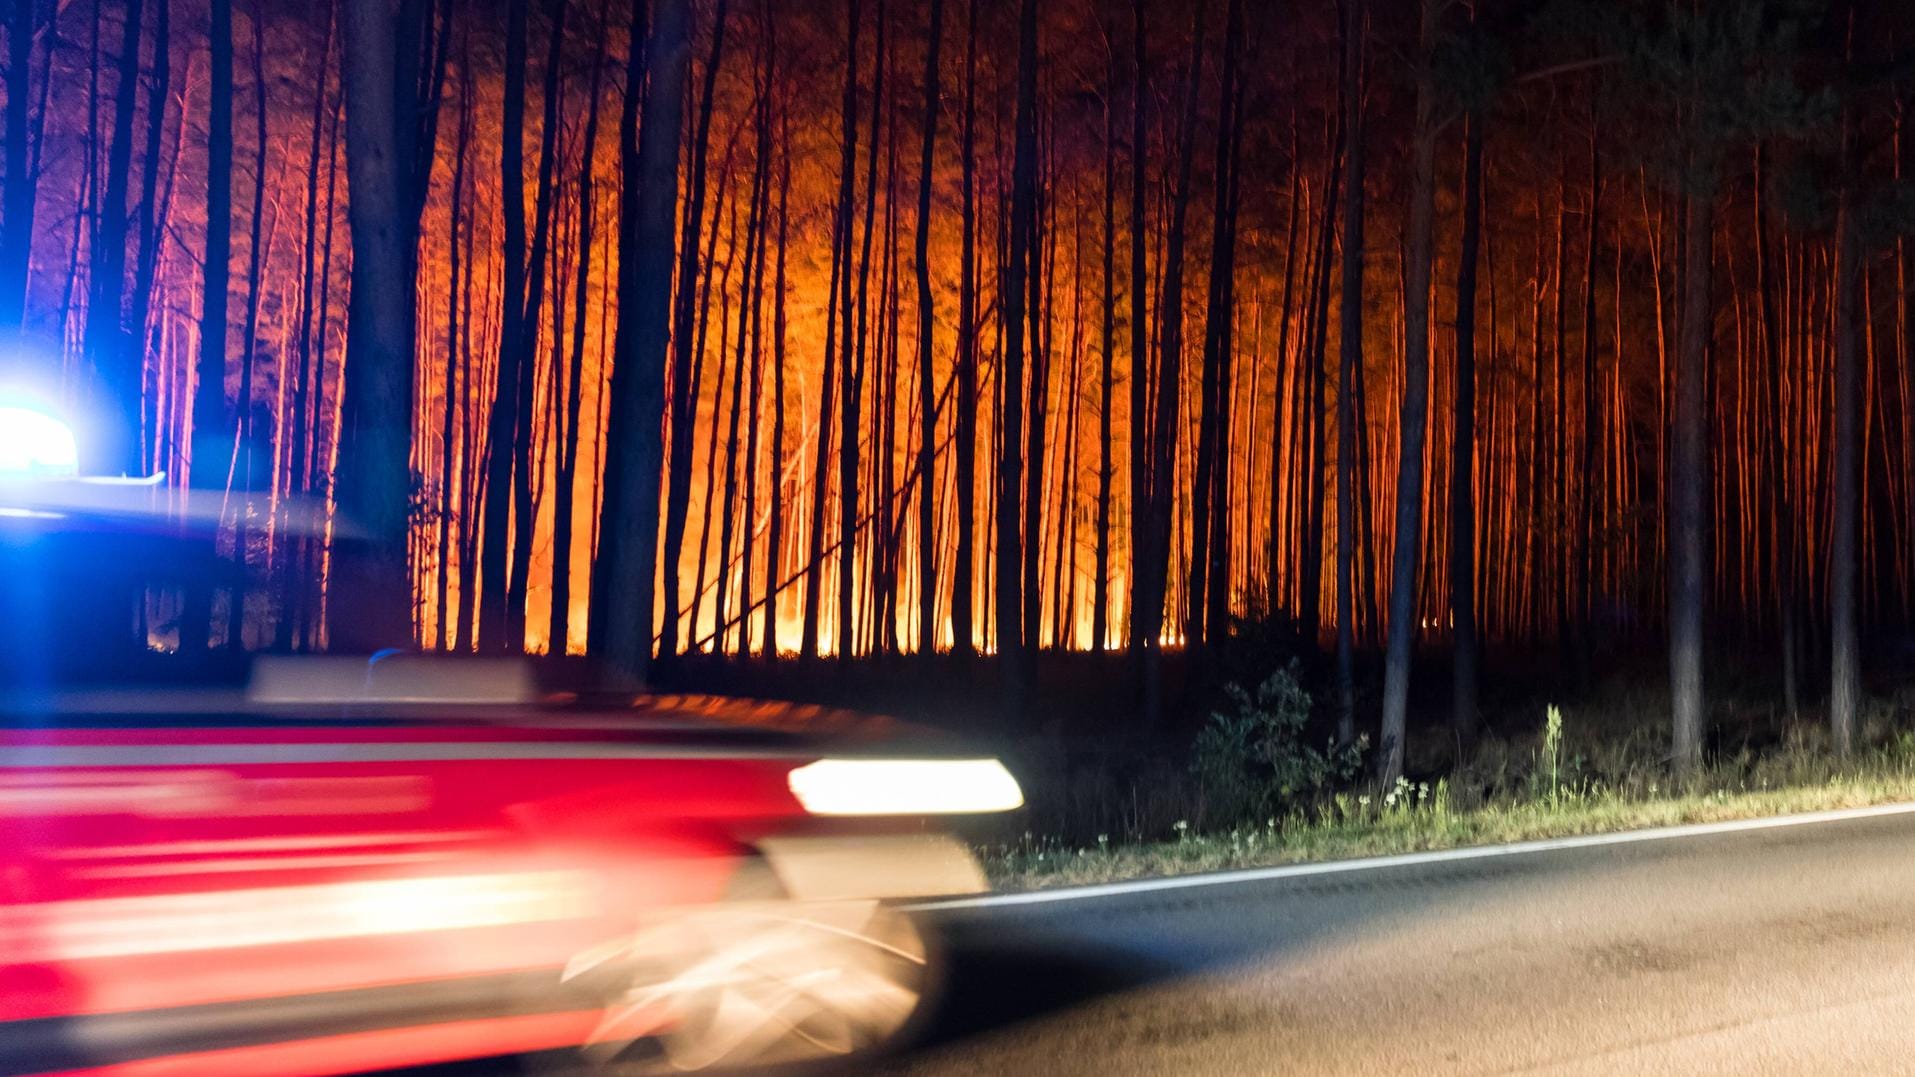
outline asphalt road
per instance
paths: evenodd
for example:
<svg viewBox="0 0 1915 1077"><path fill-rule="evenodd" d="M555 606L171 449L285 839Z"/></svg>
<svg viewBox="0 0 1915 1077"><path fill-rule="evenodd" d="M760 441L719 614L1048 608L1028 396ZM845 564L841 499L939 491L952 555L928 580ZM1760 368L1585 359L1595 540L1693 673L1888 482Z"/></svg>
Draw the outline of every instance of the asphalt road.
<svg viewBox="0 0 1915 1077"><path fill-rule="evenodd" d="M932 914L949 942L953 970L948 993L924 1046L878 1069L893 1075L992 1074L1070 1075L1336 1073L1911 1073L1915 1063L1915 814L1766 830L1037 903L956 909Z"/></svg>

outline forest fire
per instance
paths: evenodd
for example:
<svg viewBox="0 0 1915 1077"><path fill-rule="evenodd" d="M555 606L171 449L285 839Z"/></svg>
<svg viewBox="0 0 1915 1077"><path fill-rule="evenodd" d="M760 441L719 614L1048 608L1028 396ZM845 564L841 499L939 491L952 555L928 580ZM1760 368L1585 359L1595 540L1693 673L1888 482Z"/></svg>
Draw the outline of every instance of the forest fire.
<svg viewBox="0 0 1915 1077"><path fill-rule="evenodd" d="M1910 407L1905 81L1829 81L1830 59L1904 47L1912 33L1898 5L1721 5L1682 15L1651 5L1301 5L923 0L430 3L90 0L10 14L0 321L56 346L65 391L117 419L94 468L222 494L219 552L237 583L148 593L147 634L181 647L318 648L389 580L404 580L410 643L447 650L601 651L631 666L684 653L821 655L1197 648L1241 617L1282 616L1349 651L1388 643L1397 692L1413 639L1534 643L1669 632L1678 653L1696 647L1705 603L1749 635L1773 637L1792 679L1833 606L1838 649L1859 620L1906 623L1915 599L1915 428ZM287 516L313 504L371 537L364 564ZM353 102L362 59L397 97ZM355 445L389 413L406 429ZM404 160L372 171L381 145Z"/></svg>

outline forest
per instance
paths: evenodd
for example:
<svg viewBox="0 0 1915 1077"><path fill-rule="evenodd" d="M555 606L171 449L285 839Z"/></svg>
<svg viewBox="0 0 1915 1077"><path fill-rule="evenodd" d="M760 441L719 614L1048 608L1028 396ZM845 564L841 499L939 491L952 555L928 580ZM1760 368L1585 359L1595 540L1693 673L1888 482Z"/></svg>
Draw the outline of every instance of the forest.
<svg viewBox="0 0 1915 1077"><path fill-rule="evenodd" d="M823 665L869 655L984 655L1009 708L1062 652L1110 653L1154 722L1166 655L1198 655L1248 622L1280 618L1335 657L1330 704L1341 741L1375 729L1380 775L1400 774L1414 657L1440 649L1444 721L1467 743L1499 655L1577 655L1626 643L1667 650L1672 757L1679 768L1702 759L1710 657L1733 649L1777 670L1789 713L1824 707L1839 751L1855 737L1864 663L1915 624L1915 131L1915 8L1891 0L495 0L14 0L5 6L4 159L0 161L0 325L20 333L9 364L84 404L102 432L93 471L167 477L158 497L217 496L223 584L150 592L140 633L158 651L423 648L591 655L637 679L699 654ZM1377 655L1382 689L1357 708L1358 655Z"/></svg>

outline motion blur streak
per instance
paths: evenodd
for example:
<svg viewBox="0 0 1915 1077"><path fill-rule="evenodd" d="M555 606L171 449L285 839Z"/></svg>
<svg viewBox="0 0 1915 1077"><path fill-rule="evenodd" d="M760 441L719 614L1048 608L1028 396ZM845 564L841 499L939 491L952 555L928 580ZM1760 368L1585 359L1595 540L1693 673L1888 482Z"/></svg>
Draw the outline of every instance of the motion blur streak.
<svg viewBox="0 0 1915 1077"><path fill-rule="evenodd" d="M552 871L347 882L315 885L28 904L0 910L0 949L11 954L37 954L39 960L79 960L312 942L360 937L502 926L582 918L594 912L585 872Z"/></svg>
<svg viewBox="0 0 1915 1077"><path fill-rule="evenodd" d="M293 1075L355 1072L384 1066L425 1065L479 1055L564 1048L581 1042L601 1016L596 1010L452 1022L417 1028L389 1029L299 1041L130 1061L102 1067L48 1073L42 1077L205 1077L208 1073L227 1077L289 1077Z"/></svg>

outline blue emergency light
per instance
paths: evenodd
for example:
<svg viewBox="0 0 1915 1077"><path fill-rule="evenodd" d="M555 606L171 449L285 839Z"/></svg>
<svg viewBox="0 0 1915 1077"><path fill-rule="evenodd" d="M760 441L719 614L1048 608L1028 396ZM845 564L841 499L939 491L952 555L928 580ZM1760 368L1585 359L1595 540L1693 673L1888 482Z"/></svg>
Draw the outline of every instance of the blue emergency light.
<svg viewBox="0 0 1915 1077"><path fill-rule="evenodd" d="M12 404L0 404L0 480L73 478L78 474L78 445L73 429L66 421L51 412L36 407Z"/></svg>

